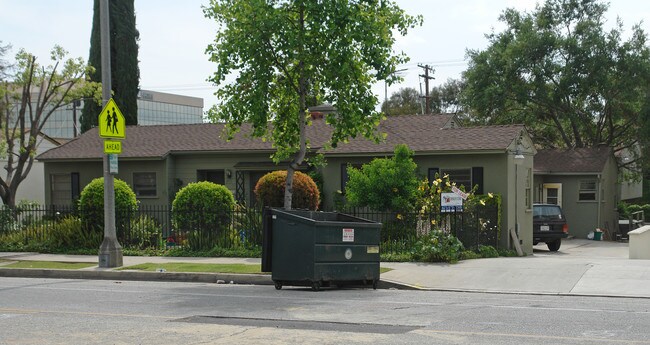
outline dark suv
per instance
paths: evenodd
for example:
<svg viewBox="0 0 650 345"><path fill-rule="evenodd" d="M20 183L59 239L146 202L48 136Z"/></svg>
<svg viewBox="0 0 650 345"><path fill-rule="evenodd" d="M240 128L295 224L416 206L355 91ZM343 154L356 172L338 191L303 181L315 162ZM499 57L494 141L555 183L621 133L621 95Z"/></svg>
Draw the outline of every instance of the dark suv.
<svg viewBox="0 0 650 345"><path fill-rule="evenodd" d="M541 242L545 242L547 244L549 251L558 251L561 245L561 240L568 237L568 226L560 206L551 204L533 204L533 244L535 245Z"/></svg>

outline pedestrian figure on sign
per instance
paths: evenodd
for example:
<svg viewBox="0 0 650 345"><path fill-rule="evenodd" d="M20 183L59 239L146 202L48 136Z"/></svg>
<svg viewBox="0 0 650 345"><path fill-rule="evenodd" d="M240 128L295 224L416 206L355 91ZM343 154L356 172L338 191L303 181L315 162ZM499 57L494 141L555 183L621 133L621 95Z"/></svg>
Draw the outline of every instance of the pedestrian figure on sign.
<svg viewBox="0 0 650 345"><path fill-rule="evenodd" d="M115 134L118 134L119 132L117 126L118 119L116 113L115 108L113 108L112 123L112 128L111 132Z"/></svg>
<svg viewBox="0 0 650 345"><path fill-rule="evenodd" d="M106 118L106 125L107 131L111 131L112 133L111 123L112 119L110 110L107 111L108 114Z"/></svg>

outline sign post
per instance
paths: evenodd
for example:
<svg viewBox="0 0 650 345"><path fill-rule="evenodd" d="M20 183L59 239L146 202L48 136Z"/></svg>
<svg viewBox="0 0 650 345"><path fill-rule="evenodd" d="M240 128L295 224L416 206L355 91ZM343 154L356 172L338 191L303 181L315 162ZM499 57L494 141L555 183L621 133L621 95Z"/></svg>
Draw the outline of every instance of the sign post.
<svg viewBox="0 0 650 345"><path fill-rule="evenodd" d="M99 267L106 268L119 267L123 265L123 255L122 248L117 240L115 222L115 197L113 176L109 170L109 159L107 154L103 154L103 161L104 193L104 237L99 250ZM117 112L112 109L113 100L111 98L111 89L110 43L109 4L109 0L100 0L100 25L101 47L102 89L102 96L105 107L99 117L101 121L103 115L105 116L104 129L115 135L115 133L124 135L124 127L120 128L118 126L124 126L124 117L120 119L121 113L116 105ZM110 129L108 125L108 111L110 111L111 118ZM100 121L100 138L102 131L102 122ZM113 116L118 120L113 122Z"/></svg>

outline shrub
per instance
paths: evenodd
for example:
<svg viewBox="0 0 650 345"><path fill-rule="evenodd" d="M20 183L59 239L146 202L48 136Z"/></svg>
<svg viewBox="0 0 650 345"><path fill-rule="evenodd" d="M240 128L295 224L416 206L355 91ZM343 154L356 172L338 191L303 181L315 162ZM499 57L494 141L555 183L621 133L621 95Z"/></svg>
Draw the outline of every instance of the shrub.
<svg viewBox="0 0 650 345"><path fill-rule="evenodd" d="M227 187L210 182L204 181L189 184L177 193L172 205L172 219L174 227L177 231L187 234L188 243L191 248L207 248L214 245L219 235L224 233L231 221L231 217L235 203L233 195Z"/></svg>
<svg viewBox="0 0 650 345"><path fill-rule="evenodd" d="M84 226L98 230L104 228L104 180L102 176L93 180L85 186L81 193L78 206L81 220ZM123 233L132 214L137 211L138 203L135 193L132 190L124 181L114 178L115 207L116 223L117 234Z"/></svg>
<svg viewBox="0 0 650 345"><path fill-rule="evenodd" d="M484 258L492 258L499 257L499 253L495 247L487 245L489 246L480 245L478 249L479 249L479 254Z"/></svg>
<svg viewBox="0 0 650 345"><path fill-rule="evenodd" d="M433 230L428 234L419 238L417 242L415 243L412 256L414 260L418 261L435 262L448 262L452 263L458 261L464 249L463 244L454 236L439 230Z"/></svg>
<svg viewBox="0 0 650 345"><path fill-rule="evenodd" d="M162 230L159 223L155 218L146 215L142 215L135 219L131 220L130 225L130 230L129 232L130 238L126 239L122 244L125 248L136 249L157 248L161 246L162 240Z"/></svg>
<svg viewBox="0 0 650 345"><path fill-rule="evenodd" d="M394 156L390 158L375 159L371 162L363 165L360 170L349 166L347 170L349 179L346 185L346 198L349 205L359 207L368 207L374 210L381 211L410 212L414 210L418 187L417 166L412 158L413 153L406 145L402 144L395 147Z"/></svg>
<svg viewBox="0 0 650 345"><path fill-rule="evenodd" d="M277 207L284 207L284 193L286 181L287 171L283 170L269 173L263 176L256 184L254 192L258 201L264 206ZM316 184L311 177L301 172L294 172L292 202L292 208L301 209L317 210L320 202L320 193Z"/></svg>
<svg viewBox="0 0 650 345"><path fill-rule="evenodd" d="M53 226L49 227L49 234L46 234L46 247L51 250L64 249L64 248L71 249L95 249L99 247L103 238L103 234L98 232L88 232L84 230L80 219L75 217L68 217L56 222Z"/></svg>

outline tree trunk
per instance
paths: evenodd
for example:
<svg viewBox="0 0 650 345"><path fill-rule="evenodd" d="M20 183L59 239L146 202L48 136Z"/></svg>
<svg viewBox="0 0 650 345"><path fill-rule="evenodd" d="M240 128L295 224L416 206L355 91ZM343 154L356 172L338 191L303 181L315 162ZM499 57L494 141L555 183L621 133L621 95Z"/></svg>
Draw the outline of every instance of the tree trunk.
<svg viewBox="0 0 650 345"><path fill-rule="evenodd" d="M300 148L289 165L287 171L284 200L284 210L292 210L292 205L293 181L294 173L302 163L306 154L306 135L305 131L306 123L305 101L306 97L304 93L300 95L301 110L299 114ZM302 79L300 83L303 83Z"/></svg>
<svg viewBox="0 0 650 345"><path fill-rule="evenodd" d="M292 204L293 182L294 173L302 163L306 154L306 135L305 131L306 121L306 99L308 90L307 89L307 79L305 75L305 69L302 48L299 55L298 73L299 115L299 124L300 148L289 165L287 171L284 200L284 210L292 210ZM300 10L299 26L301 30L300 35L304 34L305 28L305 18L304 7L301 3ZM304 38L300 37L300 42L304 42Z"/></svg>

